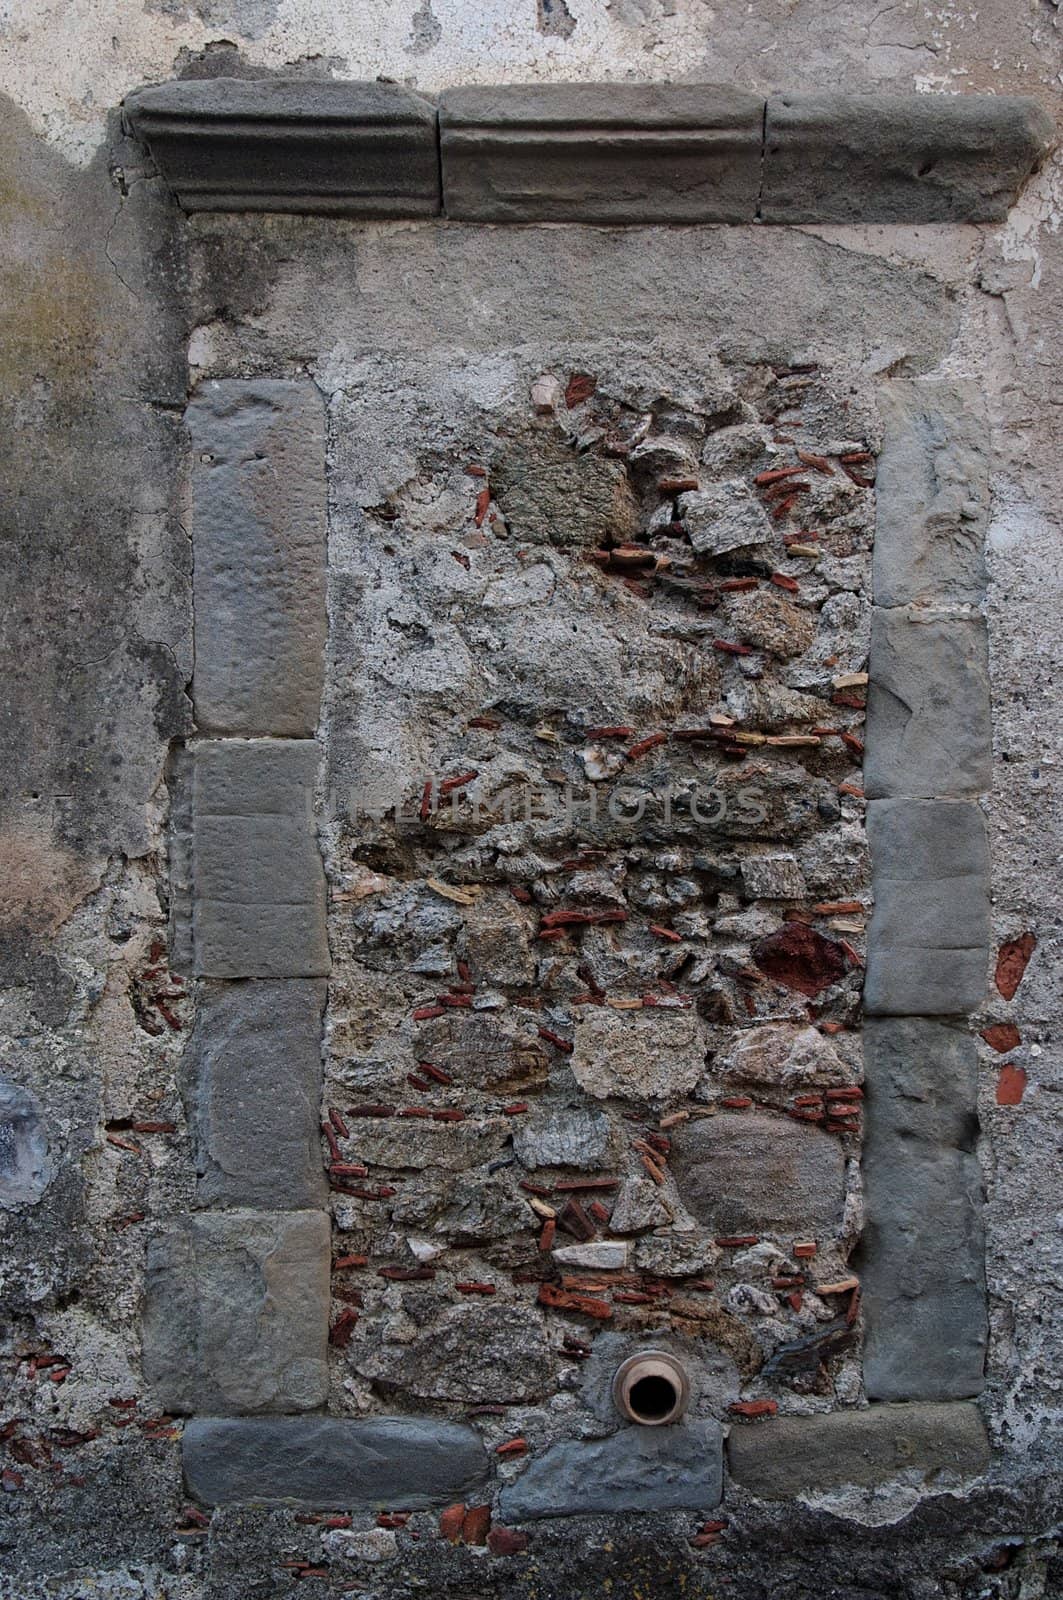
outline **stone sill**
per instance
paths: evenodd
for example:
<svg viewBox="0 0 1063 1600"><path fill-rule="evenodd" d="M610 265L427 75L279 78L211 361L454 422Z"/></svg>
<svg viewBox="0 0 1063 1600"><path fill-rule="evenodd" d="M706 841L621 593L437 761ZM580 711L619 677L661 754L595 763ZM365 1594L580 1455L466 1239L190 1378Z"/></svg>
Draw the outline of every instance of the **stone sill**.
<svg viewBox="0 0 1063 1600"><path fill-rule="evenodd" d="M398 86L374 81L183 79L137 91L124 102L129 125L149 150L183 210L292 212L369 219L434 217L490 223L576 222L614 225L688 223L983 223L1000 221L1052 146L1053 122L1034 98L1017 96L785 94L764 99L726 86L682 84L565 84L459 88L446 91L437 104Z"/></svg>

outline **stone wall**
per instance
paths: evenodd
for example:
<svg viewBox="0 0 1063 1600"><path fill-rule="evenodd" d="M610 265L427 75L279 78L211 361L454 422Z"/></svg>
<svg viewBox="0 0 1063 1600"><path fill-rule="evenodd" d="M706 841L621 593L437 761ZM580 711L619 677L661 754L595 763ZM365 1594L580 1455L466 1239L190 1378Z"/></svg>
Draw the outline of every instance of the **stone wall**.
<svg viewBox="0 0 1063 1600"><path fill-rule="evenodd" d="M268 1595L311 1582L328 1592L666 1593L1053 1594L1049 1276L1050 1139L1040 1130L1050 1065L1040 834L996 835L997 921L987 946L979 794L1000 773L1003 827L1029 816L1044 775L1015 729L1041 678L1007 653L1022 595L1000 583L1003 547L1021 567L1039 535L1029 507L1046 471L997 344L974 336L999 303L1016 325L1053 281L1047 257L1020 283L1029 197L996 244L990 230L498 229L223 217L180 222L137 146L121 138L81 177L40 152L18 123L17 291L47 300L41 334L16 347L11 389L21 593L34 592L45 675L13 659L8 911L6 1281L3 1556L10 1594ZM694 1380L689 1418L674 1430L623 1427L608 1392L615 1365L649 1343L676 1353ZM979 543L987 519L992 660L998 688L996 766L986 767ZM990 1339L984 1397L980 1209L987 1183ZM47 245L81 237L76 296ZM33 476L27 422L48 448L48 489Z"/></svg>

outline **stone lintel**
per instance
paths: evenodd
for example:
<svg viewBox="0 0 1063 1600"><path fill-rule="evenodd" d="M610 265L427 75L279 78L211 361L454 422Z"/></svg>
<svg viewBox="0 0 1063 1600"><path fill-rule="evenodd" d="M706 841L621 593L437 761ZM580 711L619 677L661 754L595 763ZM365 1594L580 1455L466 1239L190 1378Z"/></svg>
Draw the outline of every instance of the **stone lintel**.
<svg viewBox="0 0 1063 1600"><path fill-rule="evenodd" d="M1036 99L1020 96L791 94L765 99L725 85L601 83L456 87L444 93L439 107L397 85L333 80L218 78L176 81L140 90L125 99L126 114L185 210L295 211L369 218L445 215L456 220L503 222L569 221L622 224L685 222L979 222L1000 220L1051 145L1052 123Z"/></svg>
<svg viewBox="0 0 1063 1600"><path fill-rule="evenodd" d="M975 1404L877 1405L816 1416L779 1418L756 1424L732 1427L726 1444L730 1477L748 1492L765 1499L780 1499L805 1493L852 1486L867 1487L916 1474L927 1484L945 1475L948 1480L980 1476L989 1465L990 1451L984 1423Z"/></svg>
<svg viewBox="0 0 1063 1600"><path fill-rule="evenodd" d="M433 103L397 85L373 82L297 79L242 79L220 78L179 80L143 89L127 97L123 105L136 136L146 143L184 211L273 211L381 218L435 216L440 208L436 112Z"/></svg>
<svg viewBox="0 0 1063 1600"><path fill-rule="evenodd" d="M316 1416L310 1417L236 1418L200 1417L185 1425L182 1444L183 1463L188 1493L203 1504L290 1502L324 1510L370 1510L399 1505L413 1511L483 1494L488 1475L486 1455L478 1433L470 1426L436 1418L382 1417L360 1420Z"/></svg>

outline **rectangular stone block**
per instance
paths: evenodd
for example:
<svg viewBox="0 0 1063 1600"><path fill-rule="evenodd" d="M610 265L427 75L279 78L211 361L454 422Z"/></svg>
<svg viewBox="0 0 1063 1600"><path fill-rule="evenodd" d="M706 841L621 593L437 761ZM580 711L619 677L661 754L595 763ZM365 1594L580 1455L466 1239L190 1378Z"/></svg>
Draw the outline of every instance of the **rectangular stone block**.
<svg viewBox="0 0 1063 1600"><path fill-rule="evenodd" d="M440 202L435 106L398 85L369 81L210 78L180 80L143 89L127 97L123 107L137 137L144 141L184 210L310 212L359 217L414 217L438 214Z"/></svg>
<svg viewBox="0 0 1063 1600"><path fill-rule="evenodd" d="M988 465L984 405L980 388L972 381L897 380L882 385L878 397L885 433L876 471L876 526L873 553L873 591L876 605L886 607L916 604L978 605L984 598L986 583L984 545L989 503Z"/></svg>
<svg viewBox="0 0 1063 1600"><path fill-rule="evenodd" d="M192 446L192 532L194 548L195 663L193 693L197 723L203 733L311 737L317 725L324 670L326 535L325 422L322 397L311 383L270 380L227 380L204 383L184 415Z"/></svg>
<svg viewBox="0 0 1063 1600"><path fill-rule="evenodd" d="M205 1505L283 1502L301 1504L324 1510L421 1509L464 1499L482 1498L488 1476L487 1459L478 1432L466 1425L435 1418L389 1417L355 1420L328 1417L296 1418L248 1419L197 1418L186 1425L181 1443L187 1492Z"/></svg>
<svg viewBox="0 0 1063 1600"><path fill-rule="evenodd" d="M976 616L943 617L918 608L876 609L872 620L864 788L869 798L900 796L973 796L989 790L992 752L987 631L984 619Z"/></svg>
<svg viewBox="0 0 1063 1600"><path fill-rule="evenodd" d="M606 223L751 222L756 214L764 100L725 86L605 84L584 83L474 87L449 90L440 99L440 127L444 206L448 218L482 221L577 221Z"/></svg>
<svg viewBox="0 0 1063 1600"><path fill-rule="evenodd" d="M1025 179L1052 146L1053 130L1049 116L1034 99L1023 96L910 94L847 95L826 92L774 96L767 101L761 218L768 223L979 222L1003 220Z"/></svg>
<svg viewBox="0 0 1063 1600"><path fill-rule="evenodd" d="M630 1426L604 1439L563 1441L534 1457L518 1478L501 1490L500 1513L504 1520L517 1522L569 1515L632 1513L651 1511L712 1509L722 1498L723 1433L714 1421L700 1420L659 1427Z"/></svg>
<svg viewBox="0 0 1063 1600"><path fill-rule="evenodd" d="M977 1394L982 1388L987 1329L980 1171L974 1151L976 1137L977 1051L971 1035L923 1017L868 1019L864 1029L867 1099L863 1176L867 1222L861 1255L865 1387L870 1398L886 1400L945 1400Z"/></svg>
<svg viewBox="0 0 1063 1600"><path fill-rule="evenodd" d="M200 1213L177 1221L148 1244L143 1329L143 1371L157 1403L170 1412L230 1414L313 1410L326 1399L330 1253L330 1222L324 1211Z"/></svg>
<svg viewBox="0 0 1063 1600"><path fill-rule="evenodd" d="M983 815L972 802L918 800L872 800L867 811L875 906L868 933L868 960L863 1005L869 1015L959 1015L975 1010L984 996L989 946L988 856Z"/></svg>
<svg viewBox="0 0 1063 1600"><path fill-rule="evenodd" d="M199 1175L198 1197L203 1204L283 1210L323 1206L327 1193L320 1148L321 1038L326 982L292 979L201 986L192 1045L192 1089Z"/></svg>
<svg viewBox="0 0 1063 1600"><path fill-rule="evenodd" d="M314 833L311 806L319 752L314 741L208 741L196 746L193 805L193 922L197 974L217 978L324 976L329 971L323 868Z"/></svg>
<svg viewBox="0 0 1063 1600"><path fill-rule="evenodd" d="M962 1404L885 1405L818 1416L778 1418L755 1426L733 1427L727 1440L729 1475L747 1491L763 1499L777 1499L852 1485L870 1487L916 1471L933 1483L943 1474L960 1479L983 1474L989 1465L990 1451L985 1426L976 1405Z"/></svg>

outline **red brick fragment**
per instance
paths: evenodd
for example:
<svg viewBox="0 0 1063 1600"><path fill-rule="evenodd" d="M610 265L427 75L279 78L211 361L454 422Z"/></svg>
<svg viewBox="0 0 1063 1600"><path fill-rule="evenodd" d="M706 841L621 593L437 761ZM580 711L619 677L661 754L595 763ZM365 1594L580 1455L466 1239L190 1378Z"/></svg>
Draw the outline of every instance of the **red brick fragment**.
<svg viewBox="0 0 1063 1600"><path fill-rule="evenodd" d="M595 924L621 922L626 921L629 914L626 908L617 907L598 911L582 910L577 908L561 909L547 913L541 918L541 929L552 929Z"/></svg>
<svg viewBox="0 0 1063 1600"><path fill-rule="evenodd" d="M365 1267L368 1263L368 1256L360 1254L348 1254L333 1259L332 1271Z"/></svg>
<svg viewBox="0 0 1063 1600"><path fill-rule="evenodd" d="M721 1097L720 1105L728 1109L746 1109L752 1106L753 1102L749 1096L739 1095Z"/></svg>
<svg viewBox="0 0 1063 1600"><path fill-rule="evenodd" d="M354 1118L361 1117L384 1118L393 1116L395 1112L395 1106L379 1103L369 1103L348 1108L347 1115Z"/></svg>
<svg viewBox="0 0 1063 1600"><path fill-rule="evenodd" d="M1000 1070L996 1091L996 1101L999 1105L1012 1106L1020 1104L1028 1081L1025 1069L1013 1063L1006 1063Z"/></svg>
<svg viewBox="0 0 1063 1600"><path fill-rule="evenodd" d="M493 1555L504 1557L512 1556L522 1553L528 1546L528 1535L523 1531L494 1524L490 1529L487 1535L486 1545Z"/></svg>
<svg viewBox="0 0 1063 1600"><path fill-rule="evenodd" d="M998 991L1005 1000L1011 1000L1015 995L1037 943L1036 936L1031 932L1026 932L1017 938L1004 943L1000 948L996 965L995 980Z"/></svg>
<svg viewBox="0 0 1063 1600"><path fill-rule="evenodd" d="M457 1292L468 1295L472 1294L490 1296L496 1294L496 1286L490 1283L477 1281L465 1281L455 1284Z"/></svg>
<svg viewBox="0 0 1063 1600"><path fill-rule="evenodd" d="M469 1508L463 1520L461 1537L464 1543L470 1546L486 1546L488 1532L491 1522L491 1509L489 1505L480 1505Z"/></svg>
<svg viewBox="0 0 1063 1600"><path fill-rule="evenodd" d="M778 572L773 572L770 576L770 580L773 585L788 592L795 593L799 592L800 587L798 581L792 577Z"/></svg>
<svg viewBox="0 0 1063 1600"><path fill-rule="evenodd" d="M720 639L713 639L711 647L719 652L736 656L749 656L755 653L751 646ZM743 748L742 753L746 753Z"/></svg>
<svg viewBox="0 0 1063 1600"><path fill-rule="evenodd" d="M429 1266L408 1267L390 1266L378 1269L377 1275L388 1280L400 1282L433 1280L436 1275L435 1270Z"/></svg>
<svg viewBox="0 0 1063 1600"><path fill-rule="evenodd" d="M648 736L629 747L625 753L627 761L634 761L650 750L666 742L668 737L666 733L658 731Z"/></svg>
<svg viewBox="0 0 1063 1600"><path fill-rule="evenodd" d="M467 1510L466 1504L459 1502L449 1506L439 1515L439 1530L444 1539L453 1544L457 1544L461 1538L463 1525Z"/></svg>
<svg viewBox="0 0 1063 1600"><path fill-rule="evenodd" d="M847 970L846 956L840 945L805 924L791 922L757 942L752 952L755 963L773 981L812 997L842 978Z"/></svg>
<svg viewBox="0 0 1063 1600"><path fill-rule="evenodd" d="M812 1258L817 1254L818 1246L815 1241L798 1241L793 1244L791 1252L794 1257L799 1259L806 1258Z"/></svg>
<svg viewBox="0 0 1063 1600"><path fill-rule="evenodd" d="M768 1398L759 1400L734 1402L728 1408L731 1414L746 1419L756 1419L769 1416L774 1416L778 1410L778 1403Z"/></svg>
<svg viewBox="0 0 1063 1600"><path fill-rule="evenodd" d="M445 1015L445 1007L438 1004L432 1004L419 1007L413 1011L412 1017L414 1021L429 1020Z"/></svg>
<svg viewBox="0 0 1063 1600"><path fill-rule="evenodd" d="M611 1191L619 1187L619 1180L612 1177L592 1177L588 1178L560 1180L555 1183L554 1188L556 1192L565 1192L572 1193L588 1191Z"/></svg>
<svg viewBox="0 0 1063 1600"><path fill-rule="evenodd" d="M565 401L567 409L572 409L583 403L595 393L597 381L593 375L581 372L575 372L570 375L565 391Z"/></svg>
<svg viewBox="0 0 1063 1600"><path fill-rule="evenodd" d="M525 1113L529 1110L529 1106L527 1102L515 1102L502 1107L502 1114L509 1116L513 1116Z"/></svg>
<svg viewBox="0 0 1063 1600"><path fill-rule="evenodd" d="M350 1308L345 1308L330 1327L329 1342L336 1348L345 1348L349 1343L359 1316L357 1311Z"/></svg>
<svg viewBox="0 0 1063 1600"><path fill-rule="evenodd" d="M466 726L470 729L478 729L488 731L498 731L502 726L501 720L485 716L470 718Z"/></svg>
<svg viewBox="0 0 1063 1600"><path fill-rule="evenodd" d="M491 493L489 487L485 487L477 495L475 507L475 525L478 529L483 523L490 505Z"/></svg>
<svg viewBox="0 0 1063 1600"><path fill-rule="evenodd" d="M552 1249L556 1234L556 1222L553 1218L545 1220L539 1237L538 1248L541 1253L547 1253Z"/></svg>
<svg viewBox="0 0 1063 1600"><path fill-rule="evenodd" d="M528 1448L527 1441L522 1437L518 1437L498 1445L495 1450L496 1455L503 1457L510 1457L526 1453Z"/></svg>
<svg viewBox="0 0 1063 1600"><path fill-rule="evenodd" d="M723 1248L741 1248L756 1245L759 1241L759 1236L753 1235L739 1235L735 1236L717 1236L714 1241L717 1246Z"/></svg>
<svg viewBox="0 0 1063 1600"><path fill-rule="evenodd" d="M431 1118L438 1122L453 1123L465 1120L466 1113L458 1108L443 1108L431 1111Z"/></svg>
<svg viewBox="0 0 1063 1600"><path fill-rule="evenodd" d="M552 1030L540 1025L537 1030L540 1037L564 1053L571 1054L574 1049L573 1043L565 1039Z"/></svg>
<svg viewBox="0 0 1063 1600"><path fill-rule="evenodd" d="M1003 1054L1018 1047L1021 1042L1021 1034L1015 1023L1003 1022L989 1025L981 1031L981 1037L996 1051Z"/></svg>
<svg viewBox="0 0 1063 1600"><path fill-rule="evenodd" d="M612 1307L606 1302L591 1296L565 1291L552 1284L542 1283L539 1288L538 1295L539 1303L550 1308L578 1311L597 1320L610 1320L613 1314Z"/></svg>

